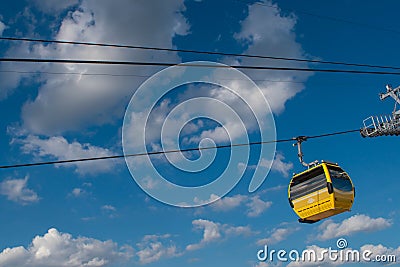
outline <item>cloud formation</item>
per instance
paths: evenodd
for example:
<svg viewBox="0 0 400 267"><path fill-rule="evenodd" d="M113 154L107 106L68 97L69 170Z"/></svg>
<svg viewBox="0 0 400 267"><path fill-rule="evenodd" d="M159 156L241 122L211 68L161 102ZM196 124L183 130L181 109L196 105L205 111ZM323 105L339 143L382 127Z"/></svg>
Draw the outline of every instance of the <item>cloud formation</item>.
<svg viewBox="0 0 400 267"><path fill-rule="evenodd" d="M84 189L80 188L74 188L69 195L70 196L77 197L75 198L81 197L87 194L87 193Z"/></svg>
<svg viewBox="0 0 400 267"><path fill-rule="evenodd" d="M0 37L2 35L4 30L7 28L5 24L1 21L0 22Z"/></svg>
<svg viewBox="0 0 400 267"><path fill-rule="evenodd" d="M182 253L177 251L177 247L173 244L171 240L170 241L171 236L172 235L168 234L163 235L148 235L144 236L142 240L137 245L139 249L136 254L139 258L139 264L146 264L158 261L163 258L167 258L176 257L182 255Z"/></svg>
<svg viewBox="0 0 400 267"><path fill-rule="evenodd" d="M37 202L39 201L39 198L36 192L31 189L30 190L27 186L28 180L28 176L24 177L26 178L18 179L7 179L0 183L0 194L6 196L8 200L10 200L18 203L22 205L25 205Z"/></svg>
<svg viewBox="0 0 400 267"><path fill-rule="evenodd" d="M48 138L41 138L30 134L29 136L16 139L12 142L22 143L21 149L24 154L31 154L37 157L43 158L48 157L54 158L57 160L64 160L84 158L101 157L113 155L113 152L108 149L95 146L87 143L83 144L76 141L68 142L63 136L56 136ZM102 161L98 160L96 161L69 163L63 164L59 166L73 166L76 168L76 172L82 175L89 174L97 174L111 171L116 164L116 161L112 160L106 160Z"/></svg>
<svg viewBox="0 0 400 267"><path fill-rule="evenodd" d="M160 69L154 68L68 64L29 64L3 63L0 68L31 72L43 72L38 74L26 73L13 73L13 75L2 75L0 81L1 97L5 97L14 89L21 85L24 80L39 87L36 98L27 101L22 108L23 127L31 133L49 135L61 134L67 131L78 131L93 126L99 126L111 123L122 118L124 109L132 94L148 75ZM166 2L143 0L133 6L129 0L121 0L116 2L78 1L71 0L58 5L59 1L35 1L36 5L44 12L54 13L73 7L69 12L61 13L65 17L54 18L53 39L87 42L114 43L173 48L173 38L177 35L184 35L188 33L189 26L181 12L186 8L182 0L173 0ZM33 44L21 43L12 47L6 52L6 56L17 57L40 58L65 58L103 60L130 60L150 62L155 60L180 63L180 59L176 53L158 52L133 49L113 49L98 47L52 44ZM92 73L108 73L112 76L96 75L85 75ZM76 74L50 74L47 72L60 73L71 72ZM137 76L113 76L111 75L133 74ZM32 23L33 30L38 26Z"/></svg>
<svg viewBox="0 0 400 267"><path fill-rule="evenodd" d="M225 196L216 201L209 205L215 210L218 211L228 211L240 206L241 204L247 200L247 196L243 195L238 194L231 197ZM214 199L218 199L218 196L215 196L211 198Z"/></svg>
<svg viewBox="0 0 400 267"><path fill-rule="evenodd" d="M272 162L272 166L268 161L264 159L262 160L260 165L266 167L267 167L271 166L271 170L277 172L281 174L285 177L287 177L289 176L289 172L293 167L293 163L291 162L284 162L285 158L283 154L279 152L275 155L274 161Z"/></svg>
<svg viewBox="0 0 400 267"><path fill-rule="evenodd" d="M260 215L272 205L272 201L263 201L258 194L255 196L250 198L250 200L246 205L249 209L247 212L247 216L250 217L257 217Z"/></svg>
<svg viewBox="0 0 400 267"><path fill-rule="evenodd" d="M386 219L381 217L377 218L372 218L366 215L358 214L359 215L354 215L349 218L344 220L340 223L336 223L332 220L328 220L322 223L318 228L321 232L316 236L320 240L326 240L339 237L345 236L349 236L359 232L371 232L381 230L390 227L392 224L391 220Z"/></svg>
<svg viewBox="0 0 400 267"><path fill-rule="evenodd" d="M372 259L377 256L390 256L388 255L395 256L398 262L398 260L400 257L400 246L396 248L387 247L381 244L376 245L370 244L364 244L360 249L361 252L363 252L367 250L371 252L372 253L371 258ZM389 261L388 264L390 264Z"/></svg>
<svg viewBox="0 0 400 267"><path fill-rule="evenodd" d="M197 219L192 222L192 223L195 227L199 229L203 229L203 236L200 242L193 244L187 245L186 249L190 251L199 249L203 247L208 243L213 242L215 242L221 238L220 227L220 225L214 222L207 220L201 219Z"/></svg>
<svg viewBox="0 0 400 267"><path fill-rule="evenodd" d="M289 172L293 167L293 163L291 162L285 162L285 158L282 152L277 152L272 162L269 160L263 158L260 162L259 166L265 168L271 168L272 171L277 172L281 174L285 177L289 177ZM246 164L242 162L238 164L238 170L240 171L246 168L246 167ZM254 165L249 165L247 168L251 169L255 169L257 167Z"/></svg>
<svg viewBox="0 0 400 267"><path fill-rule="evenodd" d="M237 41L247 48L244 54L261 55L271 55L284 57L301 58L308 58L300 44L296 40L295 27L298 19L292 14L286 16L281 14L278 5L268 0L263 0L262 3L271 6L275 8L262 8L256 3L248 6L248 15L241 23L241 30L236 33L235 37ZM284 109L285 103L299 92L304 89L304 82L313 74L290 71L263 71L261 77L261 73L256 71L245 71L253 80L266 80L256 82L267 98L273 112L277 114L281 113ZM274 60L263 60L263 65L278 67L307 67L306 63L293 62ZM259 60L252 58L242 58L238 63L245 65L259 65Z"/></svg>
<svg viewBox="0 0 400 267"><path fill-rule="evenodd" d="M47 233L42 236L36 236L28 248L22 246L4 249L0 254L0 266L9 266L52 267L67 266L71 267L94 266L99 267L128 261L133 255L133 251L131 247L127 246L119 246L111 240L105 241L101 241L96 239L85 237L79 237L75 238L71 235L67 233L62 233L54 228L50 228Z"/></svg>
<svg viewBox="0 0 400 267"><path fill-rule="evenodd" d="M263 246L264 245L269 245L278 243L286 239L288 236L297 231L301 229L298 227L279 227L281 228L276 228L272 230L269 232L270 236L266 238L260 239L257 241L257 245Z"/></svg>
<svg viewBox="0 0 400 267"><path fill-rule="evenodd" d="M204 219L198 219L192 221L193 226L197 229L203 230L203 234L202 238L199 242L187 245L186 248L187 251L192 251L200 249L204 247L208 244L220 241L225 237L232 236L236 236L241 235L248 236L254 233L249 226L234 226L226 224L222 224L208 220Z"/></svg>
<svg viewBox="0 0 400 267"><path fill-rule="evenodd" d="M255 195L251 197L247 195L238 194L231 197L227 196L220 198L216 195L212 194L207 202L212 201L219 199L208 206L214 210L220 212L225 212L230 211L236 208L245 207L247 208L246 213L247 217L257 217L267 210L272 205L272 201L265 201L260 198L260 195Z"/></svg>

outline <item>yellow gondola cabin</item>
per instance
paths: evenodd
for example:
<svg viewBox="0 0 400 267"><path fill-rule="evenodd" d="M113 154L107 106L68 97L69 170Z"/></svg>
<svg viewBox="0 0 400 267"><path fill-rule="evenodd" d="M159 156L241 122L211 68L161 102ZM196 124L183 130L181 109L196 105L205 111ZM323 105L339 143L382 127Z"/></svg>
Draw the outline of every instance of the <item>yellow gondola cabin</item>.
<svg viewBox="0 0 400 267"><path fill-rule="evenodd" d="M289 203L298 216L300 217L299 222L306 223L313 223L331 216L350 210L353 204L355 194L355 190L352 181L346 172L336 164L323 161L315 166L293 176L289 185L288 191Z"/></svg>

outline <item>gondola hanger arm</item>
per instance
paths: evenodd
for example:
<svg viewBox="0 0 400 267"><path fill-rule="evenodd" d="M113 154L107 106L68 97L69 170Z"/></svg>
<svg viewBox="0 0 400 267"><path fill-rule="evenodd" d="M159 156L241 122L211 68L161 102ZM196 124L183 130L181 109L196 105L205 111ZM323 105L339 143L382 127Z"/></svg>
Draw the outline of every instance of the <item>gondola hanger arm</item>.
<svg viewBox="0 0 400 267"><path fill-rule="evenodd" d="M302 142L307 141L308 137L306 136L299 136L292 139L296 141L297 142L293 144L293 146L297 146L298 150L298 156L300 163L304 166L308 168L312 167L318 164L319 163L318 160L312 161L314 162L306 163L303 158L304 155L302 151Z"/></svg>

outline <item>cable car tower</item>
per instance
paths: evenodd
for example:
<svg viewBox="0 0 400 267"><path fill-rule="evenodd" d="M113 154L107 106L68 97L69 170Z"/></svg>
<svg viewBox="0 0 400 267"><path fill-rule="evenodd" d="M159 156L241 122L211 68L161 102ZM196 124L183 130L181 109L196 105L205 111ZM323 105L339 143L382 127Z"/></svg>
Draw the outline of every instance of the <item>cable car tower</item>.
<svg viewBox="0 0 400 267"><path fill-rule="evenodd" d="M394 109L391 115L370 116L363 121L364 126L360 132L363 137L372 137L392 135L400 135L400 109L397 109L397 104L400 104L400 86L393 89L390 85L386 85L386 89L387 89L386 93L380 93L379 98L383 100L391 96L395 101Z"/></svg>

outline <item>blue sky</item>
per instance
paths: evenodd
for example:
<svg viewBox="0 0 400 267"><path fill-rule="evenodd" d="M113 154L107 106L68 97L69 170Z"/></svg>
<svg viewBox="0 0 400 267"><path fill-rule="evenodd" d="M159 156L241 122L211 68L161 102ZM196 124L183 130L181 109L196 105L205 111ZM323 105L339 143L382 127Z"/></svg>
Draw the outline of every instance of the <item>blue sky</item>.
<svg viewBox="0 0 400 267"><path fill-rule="evenodd" d="M146 165L137 157L130 172L124 160L114 160L8 169L0 170L0 266L299 266L295 263L259 262L256 253L267 244L272 249L296 250L335 248L337 238L346 238L350 248L362 251L368 249L377 254L400 256L397 231L400 217L397 167L399 163L397 137L362 138L356 133L310 140L304 144L305 160L323 159L338 162L350 175L356 187L356 199L351 211L312 225L298 224L296 216L287 203L287 188L291 174L302 170L292 143L277 143L275 155L261 152L259 147L251 147L249 161L245 158L234 166L237 171L246 170L243 177L230 193L210 205L194 208L184 208L167 205L148 196L131 177L139 168L143 185L150 191L158 187L157 178L146 174ZM400 38L397 19L399 4L394 1L259 1L234 0L212 1L157 0L151 1L47 1L32 0L0 3L0 36L10 36L186 49L398 66L398 42ZM131 98L145 80L162 69L158 67L1 63L0 68L0 165L99 156L118 155L123 152L122 134L125 111ZM210 138L217 144L237 143L244 138L233 118L214 106L185 106L166 130L166 143L160 142L161 129L168 113L185 101L202 97L214 98L237 110L247 130L250 141L258 141L264 131L268 140L274 136L270 116L274 118L277 139L285 139L300 135L314 135L362 127L362 120L371 115L391 113L393 100L379 101L378 93L384 92L386 84L399 85L398 76L284 71L244 70L245 74L256 83L268 101L271 113L260 98L250 99L250 109L224 87L201 83L179 86L158 101L147 125L146 147L150 152L179 143L184 148L197 146L201 139ZM254 65L322 68L323 65L184 53L0 41L0 57L56 58L167 62L210 61L235 65ZM245 155L244 147L218 151L209 168L197 173L189 173L171 166L165 157L152 157L155 168L169 181L188 186L204 185L220 176L229 164L229 152ZM267 173L272 168L259 189L249 194L248 189L255 168ZM326 261L322 263L305 263L301 266L380 266L376 263L350 263ZM256 129L250 110L260 112L267 127ZM224 79L243 97L251 89L238 86L234 79ZM208 112L220 118L220 123L199 116ZM174 123L183 123L180 137L175 135ZM143 129L143 124L129 125L134 133ZM185 155L193 160L200 156L194 152ZM204 152L203 159L208 161L213 153ZM171 161L179 164L179 158L170 157ZM138 102L147 107L146 98ZM208 199L196 199L200 204ZM231 130L221 131L223 125Z"/></svg>

